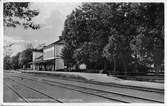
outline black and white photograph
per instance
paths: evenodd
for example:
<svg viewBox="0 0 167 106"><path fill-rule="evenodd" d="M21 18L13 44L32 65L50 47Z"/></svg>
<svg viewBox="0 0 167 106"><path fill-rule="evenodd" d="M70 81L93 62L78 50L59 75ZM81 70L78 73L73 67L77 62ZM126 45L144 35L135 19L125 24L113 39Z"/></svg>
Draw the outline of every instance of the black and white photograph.
<svg viewBox="0 0 167 106"><path fill-rule="evenodd" d="M58 2L54 1L50 2L16 1L8 1L2 0L3 11L2 27L3 29L3 43L2 62L3 82L2 86L3 92L3 103L15 104L20 103L28 104L29 103L83 103L110 103L111 105L118 104L143 103L154 104L165 104L165 39L165 2L96 2L83 1L77 2Z"/></svg>

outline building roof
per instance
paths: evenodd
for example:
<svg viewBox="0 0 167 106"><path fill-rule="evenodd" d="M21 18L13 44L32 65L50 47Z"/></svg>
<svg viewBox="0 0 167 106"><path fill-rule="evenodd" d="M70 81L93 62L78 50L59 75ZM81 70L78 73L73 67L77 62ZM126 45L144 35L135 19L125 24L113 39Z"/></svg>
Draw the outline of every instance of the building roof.
<svg viewBox="0 0 167 106"><path fill-rule="evenodd" d="M65 41L60 37L59 36L59 40L52 43L44 47L45 48L46 48L56 45L64 45Z"/></svg>

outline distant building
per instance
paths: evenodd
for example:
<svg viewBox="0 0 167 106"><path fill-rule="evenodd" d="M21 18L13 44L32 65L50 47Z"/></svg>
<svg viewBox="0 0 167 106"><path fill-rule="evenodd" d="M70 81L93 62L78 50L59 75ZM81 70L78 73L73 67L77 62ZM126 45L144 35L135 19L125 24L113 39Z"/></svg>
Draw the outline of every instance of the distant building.
<svg viewBox="0 0 167 106"><path fill-rule="evenodd" d="M43 61L43 50L41 49L33 49L32 54L33 54L32 59L33 57L32 61L34 62L31 62L31 69L35 70L39 70L39 66L38 61L39 63L42 59Z"/></svg>
<svg viewBox="0 0 167 106"><path fill-rule="evenodd" d="M39 50L33 50L33 61L29 64L31 64L31 69L36 70L51 71L61 70L64 69L64 61L61 57L62 50L64 46L64 41L60 38L59 40L46 46Z"/></svg>

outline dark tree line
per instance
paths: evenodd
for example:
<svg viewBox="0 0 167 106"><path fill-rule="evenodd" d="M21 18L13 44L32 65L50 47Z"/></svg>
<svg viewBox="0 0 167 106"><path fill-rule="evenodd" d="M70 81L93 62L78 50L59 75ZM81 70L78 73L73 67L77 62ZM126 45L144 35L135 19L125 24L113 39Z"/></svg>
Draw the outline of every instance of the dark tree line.
<svg viewBox="0 0 167 106"><path fill-rule="evenodd" d="M110 70L109 73L112 74L124 73L125 75L129 72L142 72L143 70L153 68L157 72L163 67L164 61L164 3L83 3L80 7L76 8L70 15L68 15L64 25L64 29L62 34L65 41L65 46L62 57L63 57L67 66L72 66L78 64L85 63L89 69L99 69Z"/></svg>
<svg viewBox="0 0 167 106"><path fill-rule="evenodd" d="M25 50L24 50L21 52L20 52L13 56L8 56L7 54L4 58L4 69L9 70L10 69L14 69L14 70L22 68L26 69L24 68L28 68L29 64L28 66L29 62L32 62L32 50L33 49L29 48Z"/></svg>

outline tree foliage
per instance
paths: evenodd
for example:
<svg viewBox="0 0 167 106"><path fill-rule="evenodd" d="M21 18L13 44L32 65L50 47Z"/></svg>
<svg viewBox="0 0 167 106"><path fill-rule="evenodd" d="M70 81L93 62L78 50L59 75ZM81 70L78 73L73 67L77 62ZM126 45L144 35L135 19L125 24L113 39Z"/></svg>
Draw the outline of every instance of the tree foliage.
<svg viewBox="0 0 167 106"><path fill-rule="evenodd" d="M3 60L3 68L7 70L12 68L11 64L11 60L10 56L6 55Z"/></svg>
<svg viewBox="0 0 167 106"><path fill-rule="evenodd" d="M23 52L20 52L15 55L10 57L11 56L6 55L4 58L4 69L8 69L6 70L12 69L17 70L15 69L26 68L27 67L29 62L32 62L32 49L30 48L26 48L28 49L21 51Z"/></svg>
<svg viewBox="0 0 167 106"><path fill-rule="evenodd" d="M29 62L32 62L32 49L29 48L21 52L21 54L19 56L19 63L21 67L28 65Z"/></svg>
<svg viewBox="0 0 167 106"><path fill-rule="evenodd" d="M80 63L84 62L88 65L92 63L97 64L105 58L114 68L110 70L118 71L121 66L122 70L126 74L129 68L132 67L134 68L132 70L138 71L138 67L142 65L149 68L153 64L155 65L155 69L163 64L164 58L164 4L162 3L85 3L73 11L66 19L63 34L64 39L66 44L73 53L71 56L75 61ZM105 66L101 66L102 69Z"/></svg>
<svg viewBox="0 0 167 106"><path fill-rule="evenodd" d="M20 52L16 54L16 55L11 57L11 63L12 69L16 70L17 69L21 68L20 64L19 63L19 57L21 53Z"/></svg>
<svg viewBox="0 0 167 106"><path fill-rule="evenodd" d="M3 18L4 26L11 27L16 27L18 25L22 25L25 29L30 28L34 29L38 29L41 27L38 24L34 24L32 20L32 18L38 15L39 13L39 11L34 9L30 9L29 7L30 3L28 2L5 2L3 6Z"/></svg>
<svg viewBox="0 0 167 106"><path fill-rule="evenodd" d="M63 60L64 58L64 62L67 67L67 68L72 67L75 63L73 56L74 51L73 51L71 47L67 46L65 46L62 51L61 57L62 57Z"/></svg>

